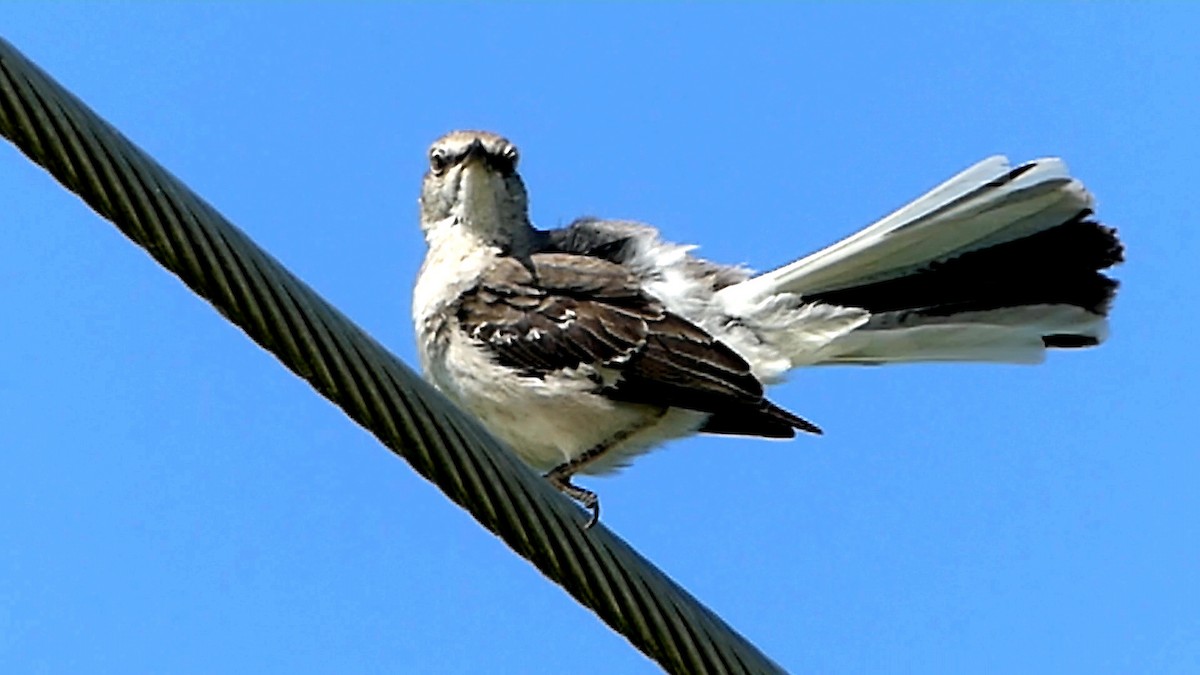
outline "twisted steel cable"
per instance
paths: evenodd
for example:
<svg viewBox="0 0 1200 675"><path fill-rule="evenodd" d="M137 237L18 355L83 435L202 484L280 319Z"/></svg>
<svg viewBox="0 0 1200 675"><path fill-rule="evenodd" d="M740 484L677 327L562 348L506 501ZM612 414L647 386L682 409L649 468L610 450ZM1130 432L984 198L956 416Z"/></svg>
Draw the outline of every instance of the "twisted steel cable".
<svg viewBox="0 0 1200 675"><path fill-rule="evenodd" d="M735 631L606 528L582 529L583 514L532 472L471 419L452 406L396 358L281 265L188 188L7 43L0 38L0 132L224 315L434 484L472 516L666 670L678 673L770 673L783 671Z"/></svg>

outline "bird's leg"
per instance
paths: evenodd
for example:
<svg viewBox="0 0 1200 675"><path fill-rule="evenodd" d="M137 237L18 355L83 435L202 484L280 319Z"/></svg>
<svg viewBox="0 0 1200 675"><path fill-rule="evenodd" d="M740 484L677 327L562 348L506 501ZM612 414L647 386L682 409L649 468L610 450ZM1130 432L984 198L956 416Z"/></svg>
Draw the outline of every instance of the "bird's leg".
<svg viewBox="0 0 1200 675"><path fill-rule="evenodd" d="M591 512L591 517L583 527L588 530L598 522L600 510L598 497L595 492L579 487L571 483L571 470L569 463L565 463L548 472L545 476L553 486Z"/></svg>
<svg viewBox="0 0 1200 675"><path fill-rule="evenodd" d="M599 518L600 508L598 497L594 492L577 486L572 483L571 479L575 473L599 457L613 445L612 441L602 443L586 451L577 457L558 466L546 473L544 477L557 489L578 502L593 514L583 529L589 529L597 523Z"/></svg>
<svg viewBox="0 0 1200 675"><path fill-rule="evenodd" d="M607 451L626 440L638 432L658 422L666 413L668 409L663 409L660 413L645 423L633 426L618 432L608 439L585 451L578 456L557 466L543 475L555 488L579 503L593 514L583 529L590 529L598 522L600 511L599 499L595 492L574 485L571 481L574 474L604 455Z"/></svg>

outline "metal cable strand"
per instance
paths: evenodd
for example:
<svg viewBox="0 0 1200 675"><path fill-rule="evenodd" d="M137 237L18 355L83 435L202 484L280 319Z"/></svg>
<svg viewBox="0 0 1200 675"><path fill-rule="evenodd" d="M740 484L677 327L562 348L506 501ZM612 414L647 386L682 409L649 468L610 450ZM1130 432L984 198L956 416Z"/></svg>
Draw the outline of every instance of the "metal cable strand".
<svg viewBox="0 0 1200 675"><path fill-rule="evenodd" d="M532 472L472 420L453 407L386 350L294 276L190 190L0 38L0 132L206 300L253 339L369 431L480 522L670 673L782 672L780 668L694 598L603 527L582 530L583 514Z"/></svg>

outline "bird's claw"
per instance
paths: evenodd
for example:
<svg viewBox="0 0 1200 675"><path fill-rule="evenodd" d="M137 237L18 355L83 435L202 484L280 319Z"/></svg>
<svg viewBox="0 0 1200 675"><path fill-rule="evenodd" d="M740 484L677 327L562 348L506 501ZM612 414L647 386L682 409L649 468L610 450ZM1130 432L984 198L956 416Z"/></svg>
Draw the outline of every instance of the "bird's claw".
<svg viewBox="0 0 1200 675"><path fill-rule="evenodd" d="M544 476L554 487L567 496L574 500L591 513L590 517L583 527L585 530L589 530L599 521L600 513L600 506L598 496L594 492L577 486L570 482L570 474L565 471L563 466L547 472Z"/></svg>

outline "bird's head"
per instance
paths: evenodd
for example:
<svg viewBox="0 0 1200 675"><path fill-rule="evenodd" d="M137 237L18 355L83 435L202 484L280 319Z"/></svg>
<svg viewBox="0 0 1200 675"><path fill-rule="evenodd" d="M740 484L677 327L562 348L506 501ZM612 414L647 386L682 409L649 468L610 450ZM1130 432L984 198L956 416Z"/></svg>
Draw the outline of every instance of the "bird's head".
<svg viewBox="0 0 1200 675"><path fill-rule="evenodd" d="M458 230L455 234L475 236L490 244L507 246L530 230L526 190L517 171L518 152L513 144L499 135L483 131L454 131L436 140L428 151L429 166L424 178L420 200L422 228L429 240L438 233L447 234L449 227Z"/></svg>

